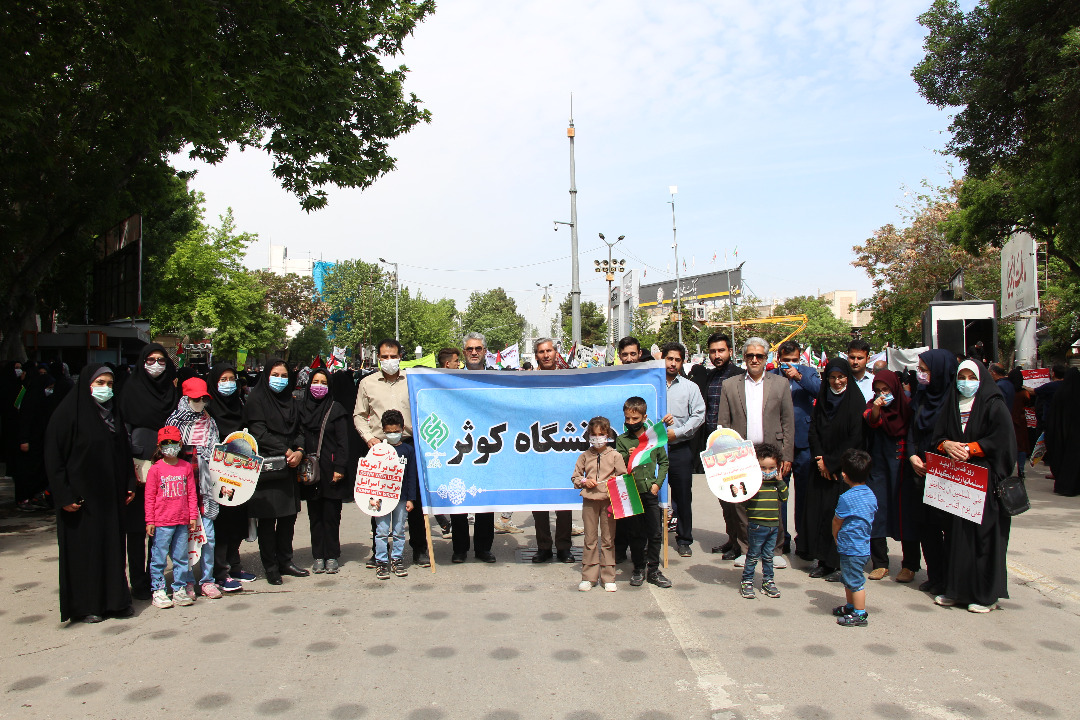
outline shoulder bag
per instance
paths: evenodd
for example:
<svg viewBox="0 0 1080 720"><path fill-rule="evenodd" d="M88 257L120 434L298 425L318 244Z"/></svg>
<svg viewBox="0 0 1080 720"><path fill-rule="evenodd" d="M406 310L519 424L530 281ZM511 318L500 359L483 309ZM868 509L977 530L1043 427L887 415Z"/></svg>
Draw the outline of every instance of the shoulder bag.
<svg viewBox="0 0 1080 720"><path fill-rule="evenodd" d="M321 475L319 463L319 457L320 453L326 426L331 408L325 414L320 427L319 436L315 452L311 454L307 454L297 467L297 481L302 484L307 485L314 485L319 483L321 479Z"/></svg>
<svg viewBox="0 0 1080 720"><path fill-rule="evenodd" d="M1016 477L1009 477L997 484L996 493L1005 511L1012 517L1023 513L1030 509L1029 499L1023 479Z"/></svg>

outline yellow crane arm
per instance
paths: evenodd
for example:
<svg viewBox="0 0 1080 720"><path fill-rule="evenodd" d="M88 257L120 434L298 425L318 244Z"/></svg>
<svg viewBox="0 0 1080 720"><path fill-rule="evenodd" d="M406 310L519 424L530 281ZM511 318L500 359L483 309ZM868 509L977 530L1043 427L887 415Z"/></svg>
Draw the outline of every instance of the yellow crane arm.
<svg viewBox="0 0 1080 720"><path fill-rule="evenodd" d="M758 325L778 325L789 328L794 328L783 339L773 345L770 350L775 351L779 345L793 338L804 330L808 323L808 316L803 314L795 315L771 316L763 318L729 321L709 321L705 323L707 327L744 327Z"/></svg>

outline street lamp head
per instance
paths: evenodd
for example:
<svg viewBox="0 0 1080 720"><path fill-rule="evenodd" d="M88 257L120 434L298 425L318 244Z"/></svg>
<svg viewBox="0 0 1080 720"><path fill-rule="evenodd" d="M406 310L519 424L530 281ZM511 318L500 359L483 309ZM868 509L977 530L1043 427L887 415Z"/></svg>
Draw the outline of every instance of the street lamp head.
<svg viewBox="0 0 1080 720"><path fill-rule="evenodd" d="M599 266L601 265L601 261L599 260L594 260L594 264L597 266Z"/></svg>
<svg viewBox="0 0 1080 720"><path fill-rule="evenodd" d="M624 240L625 239L625 235L620 235L618 239L620 241Z"/></svg>
<svg viewBox="0 0 1080 720"><path fill-rule="evenodd" d="M380 262L387 263L387 261L383 258L380 257L379 260Z"/></svg>
<svg viewBox="0 0 1080 720"><path fill-rule="evenodd" d="M606 239L603 233L598 233L600 239L604 240Z"/></svg>

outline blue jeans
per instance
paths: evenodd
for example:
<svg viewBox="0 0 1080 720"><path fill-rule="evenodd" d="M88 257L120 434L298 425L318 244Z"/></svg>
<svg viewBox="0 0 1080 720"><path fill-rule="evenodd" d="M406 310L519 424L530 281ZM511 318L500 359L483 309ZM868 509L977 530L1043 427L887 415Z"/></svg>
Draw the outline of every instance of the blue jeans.
<svg viewBox="0 0 1080 720"><path fill-rule="evenodd" d="M203 516L201 520L206 538L206 543L202 546L201 551L199 565L199 577L198 584L215 583L214 570L215 547L216 541L214 524L213 520Z"/></svg>
<svg viewBox="0 0 1080 720"><path fill-rule="evenodd" d="M376 518L375 555L376 561L383 564L388 562L388 539L392 530L393 546L390 551L394 560L402 560L404 547L405 521L407 514L404 502L400 502L391 512Z"/></svg>
<svg viewBox="0 0 1080 720"><path fill-rule="evenodd" d="M861 590L865 587L865 580L864 567L871 556L857 556L841 555L841 566L842 582L845 587L852 592L857 592Z"/></svg>
<svg viewBox="0 0 1080 720"><path fill-rule="evenodd" d="M763 526L750 522L748 526L748 548L742 578L742 582L753 582L757 564L760 558L762 564L762 573L763 581L771 581L774 577L773 555L779 533L779 528Z"/></svg>
<svg viewBox="0 0 1080 720"><path fill-rule="evenodd" d="M174 592L184 589L187 584L195 582L188 562L188 527L186 524L173 526L155 526L151 551L150 572L151 591L165 589L165 570L167 557L171 555L173 566L173 580L172 587Z"/></svg>

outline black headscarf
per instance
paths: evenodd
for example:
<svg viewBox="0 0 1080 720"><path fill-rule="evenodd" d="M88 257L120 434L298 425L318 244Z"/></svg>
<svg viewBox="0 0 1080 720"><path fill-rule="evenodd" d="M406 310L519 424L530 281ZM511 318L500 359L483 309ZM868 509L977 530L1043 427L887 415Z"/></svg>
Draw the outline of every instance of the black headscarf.
<svg viewBox="0 0 1080 720"><path fill-rule="evenodd" d="M210 397L207 409L217 424L222 438L233 432L242 429L244 405L242 397L242 389L237 375L237 388L231 396L223 396L218 389L218 384L223 374L227 371L231 371L236 374L235 366L231 363L224 362L216 364L211 368L207 380L207 386Z"/></svg>
<svg viewBox="0 0 1080 720"><path fill-rule="evenodd" d="M179 392L173 382L176 377L176 367L163 346L157 343L150 343L143 348L131 376L125 383L119 395L119 404L126 423L135 428L149 428L156 431L161 428L177 406ZM163 354L166 360L165 371L155 379L146 372L145 365L148 356L155 351Z"/></svg>
<svg viewBox="0 0 1080 720"><path fill-rule="evenodd" d="M331 392L335 401L341 404L345 409L352 409L355 405L358 389L354 377L353 372L349 370L338 370L332 374Z"/></svg>
<svg viewBox="0 0 1080 720"><path fill-rule="evenodd" d="M331 416L326 420L328 424L345 415L345 409L335 400L334 391L334 382L327 370L319 367L311 372L309 380L321 374L327 381L328 391L326 395L317 399L310 393L310 386L302 390L302 395L298 400L300 425L306 436L313 439L307 443L313 453L316 448L310 442L317 442L319 431L325 415L329 411Z"/></svg>
<svg viewBox="0 0 1080 720"><path fill-rule="evenodd" d="M1046 412L1045 423L1047 464L1052 468L1064 457L1068 454L1070 447L1075 447L1076 427L1075 416L1077 408L1080 407L1080 368L1070 368L1066 373L1064 379L1055 393Z"/></svg>
<svg viewBox="0 0 1080 720"><path fill-rule="evenodd" d="M829 361L821 374L823 379L813 411L811 426L811 432L815 453L821 455L829 472L835 474L840 472L840 460L844 451L853 448L863 449L863 413L866 407L864 397L856 382L847 359L837 358ZM830 374L837 371L844 373L847 378L846 390L840 395L834 394L828 381Z"/></svg>
<svg viewBox="0 0 1080 720"><path fill-rule="evenodd" d="M970 359L964 363L973 363L978 369L979 387L975 395L966 426L962 426L959 402L962 398L954 382L935 426L933 446L937 446L944 440L959 442L978 442L985 454L985 458L972 458L972 462L988 465L993 479L999 480L1010 476L1016 465L1016 441L1010 409L1006 405L1001 391L987 369L978 360Z"/></svg>
<svg viewBox="0 0 1080 720"><path fill-rule="evenodd" d="M955 383L958 364L954 353L945 349L932 349L918 355L928 369L930 376L929 385L921 386L917 395L918 411L914 420L914 427L917 433L925 433L933 430L938 416Z"/></svg>
<svg viewBox="0 0 1080 720"><path fill-rule="evenodd" d="M177 370L177 385L182 386L183 382L193 377L197 377L198 374L193 367L185 366Z"/></svg>
<svg viewBox="0 0 1080 720"><path fill-rule="evenodd" d="M258 381L252 389L244 407L243 420L244 425L250 428L253 422L262 422L270 432L280 436L289 442L297 435L299 415L297 403L293 397L296 381L296 373L281 360L267 362L265 372L261 373ZM288 384L282 391L275 393L269 386L270 372L278 365L285 366L288 371Z"/></svg>

